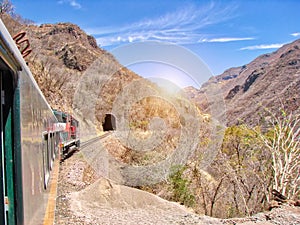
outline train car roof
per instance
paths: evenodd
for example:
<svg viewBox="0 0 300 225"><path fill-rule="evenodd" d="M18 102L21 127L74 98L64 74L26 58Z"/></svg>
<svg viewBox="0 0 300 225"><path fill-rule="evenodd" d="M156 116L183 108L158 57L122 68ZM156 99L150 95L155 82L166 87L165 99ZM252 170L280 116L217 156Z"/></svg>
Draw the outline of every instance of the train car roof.
<svg viewBox="0 0 300 225"><path fill-rule="evenodd" d="M11 36L6 27L1 19L0 20L0 55L1 57L14 72L21 71L25 71L26 74L30 79L32 83L35 87L39 93L42 98L43 98L49 109L50 110L52 111L51 108L33 76L23 57L20 52Z"/></svg>

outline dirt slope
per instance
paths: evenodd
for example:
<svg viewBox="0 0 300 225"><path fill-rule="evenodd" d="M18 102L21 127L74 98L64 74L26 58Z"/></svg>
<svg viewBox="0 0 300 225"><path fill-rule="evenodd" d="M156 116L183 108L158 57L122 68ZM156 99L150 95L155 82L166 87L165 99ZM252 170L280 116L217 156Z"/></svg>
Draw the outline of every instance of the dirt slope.
<svg viewBox="0 0 300 225"><path fill-rule="evenodd" d="M155 225L159 224L163 225L170 224L184 224L188 225L195 224L207 225L212 224L217 224L269 225L274 224L279 225L295 225L300 223L300 208L288 205L273 209L272 211L261 213L248 218L218 219L196 214L183 206L173 202L169 202L149 193L137 189L115 184L108 180L98 175L89 165L79 151L66 160L61 164L56 212L56 225L98 225L108 224L112 225L143 224Z"/></svg>

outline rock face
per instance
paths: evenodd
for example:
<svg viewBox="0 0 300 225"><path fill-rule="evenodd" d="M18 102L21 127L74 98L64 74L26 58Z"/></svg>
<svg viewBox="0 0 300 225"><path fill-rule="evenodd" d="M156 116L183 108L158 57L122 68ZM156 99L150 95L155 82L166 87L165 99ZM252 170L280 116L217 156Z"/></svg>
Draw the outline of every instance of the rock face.
<svg viewBox="0 0 300 225"><path fill-rule="evenodd" d="M191 96L202 108L207 109L204 99L206 90L212 84L218 84L223 94L226 107L227 124L231 125L245 122L252 125L257 124L264 115L266 107L272 111L278 111L279 108L283 108L287 111L299 111L300 105L300 39L285 45L273 53L261 55L247 65L226 70L223 74L212 78L201 87L200 91L193 90ZM192 92L190 87L188 93ZM195 94L197 91L198 95Z"/></svg>
<svg viewBox="0 0 300 225"><path fill-rule="evenodd" d="M52 56L59 60L58 64L62 64L69 69L80 71L85 71L90 64L98 57L103 54L108 54L107 52L97 47L96 42L94 38L86 34L76 25L69 23L59 23L57 24L43 24L39 26L31 25L26 28L28 34L31 40L33 51L36 54L41 53L47 56Z"/></svg>
<svg viewBox="0 0 300 225"><path fill-rule="evenodd" d="M123 87L135 79L141 79L141 77L119 64L117 60L108 52L98 47L95 38L87 34L76 25L69 23L43 24L39 26L22 24L5 14L1 15L3 21L9 29L12 36L21 31L25 31L30 43L33 52L25 59L39 86L51 107L73 113L74 94L78 88L81 88L80 83L89 76L88 71L91 66L96 62L101 65L99 70L104 70L97 73L95 76L108 76L111 72L111 79L99 88L99 99L114 99ZM97 118L100 124L106 113L110 113L112 102L102 102L100 109L96 102L92 107L97 108ZM86 103L88 103L87 99L81 99ZM85 98L90 96L81 96Z"/></svg>

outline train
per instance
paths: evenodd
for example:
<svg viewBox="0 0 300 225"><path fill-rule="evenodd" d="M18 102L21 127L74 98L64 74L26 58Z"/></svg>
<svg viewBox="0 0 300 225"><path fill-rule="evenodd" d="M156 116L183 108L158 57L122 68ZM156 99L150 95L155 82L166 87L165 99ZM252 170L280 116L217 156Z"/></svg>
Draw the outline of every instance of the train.
<svg viewBox="0 0 300 225"><path fill-rule="evenodd" d="M0 170L0 224L17 225L27 224L28 225L45 224L50 197L50 185L52 181L54 166L59 164L59 160L69 153L70 149L80 146L79 131L79 123L71 114L52 109L41 91L25 61L23 53L18 47L0 19L0 76L1 102L0 106L1 116L1 134L0 141L1 147ZM22 44L19 36L18 44ZM28 48L25 53L28 54Z"/></svg>
<svg viewBox="0 0 300 225"><path fill-rule="evenodd" d="M61 152L60 156L62 160L63 160L71 154L74 150L79 148L80 147L79 128L79 121L75 119L72 115L62 111L59 111L53 108L53 112L56 117L58 121L55 125L56 126L55 128L56 130L60 130L60 146Z"/></svg>

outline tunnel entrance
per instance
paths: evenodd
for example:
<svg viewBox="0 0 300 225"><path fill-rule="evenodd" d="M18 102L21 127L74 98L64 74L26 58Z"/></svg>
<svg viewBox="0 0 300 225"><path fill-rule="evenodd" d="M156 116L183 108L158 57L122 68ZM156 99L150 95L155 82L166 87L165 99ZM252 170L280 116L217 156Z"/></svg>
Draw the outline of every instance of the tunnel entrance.
<svg viewBox="0 0 300 225"><path fill-rule="evenodd" d="M110 114L105 114L105 118L103 124L102 122L103 130L104 131L108 131L115 130L116 128L116 120L114 115Z"/></svg>

